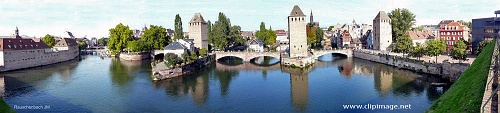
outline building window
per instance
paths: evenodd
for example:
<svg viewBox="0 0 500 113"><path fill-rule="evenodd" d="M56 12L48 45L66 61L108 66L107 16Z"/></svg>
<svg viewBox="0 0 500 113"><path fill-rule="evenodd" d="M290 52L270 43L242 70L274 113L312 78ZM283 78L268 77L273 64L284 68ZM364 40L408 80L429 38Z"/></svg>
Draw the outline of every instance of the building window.
<svg viewBox="0 0 500 113"><path fill-rule="evenodd" d="M447 35L450 35L450 32L447 32Z"/></svg>

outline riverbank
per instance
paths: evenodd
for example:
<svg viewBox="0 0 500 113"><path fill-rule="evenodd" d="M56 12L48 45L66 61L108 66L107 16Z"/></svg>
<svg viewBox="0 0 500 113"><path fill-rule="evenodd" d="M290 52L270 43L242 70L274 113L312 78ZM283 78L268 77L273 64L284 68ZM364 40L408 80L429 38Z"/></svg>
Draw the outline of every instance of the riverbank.
<svg viewBox="0 0 500 113"><path fill-rule="evenodd" d="M375 51L359 50L353 50L353 56L356 58L367 60L384 64L397 67L401 69L405 69L420 73L439 75L443 78L446 78L450 80L450 81L454 81L459 78L459 77L470 65L467 63L452 63L447 61L443 61L443 63L434 63L426 62L423 60L409 59L409 58L393 55L383 53Z"/></svg>
<svg viewBox="0 0 500 113"><path fill-rule="evenodd" d="M165 62L160 62L156 64L153 64L152 75L153 80L162 80L166 79L173 78L187 74L204 67L210 64L210 60L207 58L201 58L203 59L199 59L196 61L188 64L182 65L180 65L176 67L171 67L167 66Z"/></svg>
<svg viewBox="0 0 500 113"><path fill-rule="evenodd" d="M120 59L132 61L137 61L146 59L150 58L151 54L150 56L150 53L146 52L136 53L137 52L133 52L129 53L120 53L119 56Z"/></svg>
<svg viewBox="0 0 500 113"><path fill-rule="evenodd" d="M4 99L0 97L0 112L3 113L16 113L4 100Z"/></svg>
<svg viewBox="0 0 500 113"><path fill-rule="evenodd" d="M444 113L442 112L455 113L464 112L475 113L479 113L481 109L481 104L483 99L483 95L485 88L486 81L489 73L492 56L494 49L495 42L491 42L493 43L488 44L472 64L451 87L451 88L442 95L439 99L435 101L431 107L427 112Z"/></svg>

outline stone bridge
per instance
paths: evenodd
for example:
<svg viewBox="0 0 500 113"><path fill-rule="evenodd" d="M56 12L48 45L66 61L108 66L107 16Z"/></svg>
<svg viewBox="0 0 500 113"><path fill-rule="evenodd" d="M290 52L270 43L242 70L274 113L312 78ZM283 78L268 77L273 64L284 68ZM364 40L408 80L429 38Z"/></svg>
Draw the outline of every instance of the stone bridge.
<svg viewBox="0 0 500 113"><path fill-rule="evenodd" d="M244 60L244 62L248 62L252 59L257 57L266 56L272 57L274 58L281 59L281 53L279 52L215 52L215 59L218 60L221 58L225 57L232 56L240 58Z"/></svg>
<svg viewBox="0 0 500 113"><path fill-rule="evenodd" d="M219 63L218 61L216 64L216 68L217 70L230 71L247 70L257 71L264 70L274 70L282 68L280 64L274 64L270 66L261 66L254 64L253 64L249 62L245 62L242 64L232 66Z"/></svg>
<svg viewBox="0 0 500 113"><path fill-rule="evenodd" d="M352 50L350 49L333 49L331 50L323 50L313 51L312 54L313 52L313 57L316 59L321 56L327 54L333 54L331 53L346 55L348 57L352 57L353 55Z"/></svg>

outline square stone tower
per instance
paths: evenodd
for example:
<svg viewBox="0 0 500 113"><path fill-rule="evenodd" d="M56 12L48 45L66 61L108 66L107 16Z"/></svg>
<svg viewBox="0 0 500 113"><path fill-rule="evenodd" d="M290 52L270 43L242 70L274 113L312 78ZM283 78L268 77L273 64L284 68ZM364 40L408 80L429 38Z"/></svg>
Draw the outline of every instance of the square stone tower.
<svg viewBox="0 0 500 113"><path fill-rule="evenodd" d="M379 11L379 12L375 18L373 20L373 49L383 51L391 51L392 47L391 48L392 38L392 31L391 20L387 14L383 11Z"/></svg>
<svg viewBox="0 0 500 113"><path fill-rule="evenodd" d="M189 23L189 37L190 39L194 39L194 46L199 49L205 48L208 49L208 37L207 24L201 14L202 13L195 13L194 17L193 17Z"/></svg>
<svg viewBox="0 0 500 113"><path fill-rule="evenodd" d="M290 57L294 58L295 57L305 57L308 55L307 52L308 47L307 42L306 23L306 16L299 7L298 5L294 5L293 9L288 17L288 27L289 35L288 33L289 39L289 43Z"/></svg>

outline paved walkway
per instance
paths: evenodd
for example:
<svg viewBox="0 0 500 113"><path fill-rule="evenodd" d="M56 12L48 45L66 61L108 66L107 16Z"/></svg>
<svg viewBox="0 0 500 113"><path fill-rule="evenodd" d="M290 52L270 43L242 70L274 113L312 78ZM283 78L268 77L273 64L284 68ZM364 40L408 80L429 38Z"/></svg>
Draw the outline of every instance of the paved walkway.
<svg viewBox="0 0 500 113"><path fill-rule="evenodd" d="M450 57L452 56L444 55L439 55L441 56L437 56L437 63L441 63L446 60L447 60L452 63L457 63L460 61L458 60L454 60ZM475 59L478 56L474 55L468 55L467 59L469 60L465 61L462 61L462 63L467 63L471 64ZM422 60L428 62L434 62L436 61L435 57L424 56L419 59ZM395 53L391 52L387 54L391 55L400 56L402 57L404 55L401 53ZM382 52L374 50L369 50L363 49L363 51L370 51L378 53L384 53L384 52ZM410 57L410 59L417 59L419 58L414 57ZM388 52L385 52L385 54L386 53Z"/></svg>

